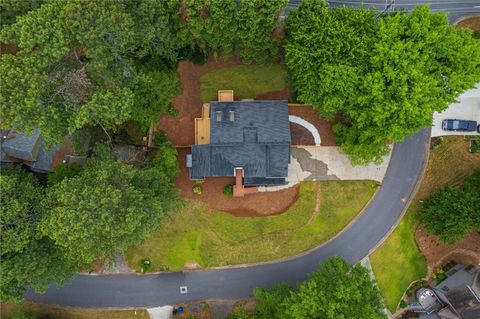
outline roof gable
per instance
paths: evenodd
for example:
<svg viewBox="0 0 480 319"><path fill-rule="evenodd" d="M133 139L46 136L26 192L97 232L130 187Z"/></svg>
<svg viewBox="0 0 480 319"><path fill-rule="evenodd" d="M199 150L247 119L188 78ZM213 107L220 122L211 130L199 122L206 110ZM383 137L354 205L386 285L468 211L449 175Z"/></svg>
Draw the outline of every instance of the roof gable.
<svg viewBox="0 0 480 319"><path fill-rule="evenodd" d="M244 134L253 134L251 129L256 129L256 141L259 143L290 143L291 141L288 113L288 102L283 100L277 101L244 101L222 102L212 102L210 108L211 115L210 138L211 144L221 144L244 143ZM222 120L217 121L218 117Z"/></svg>
<svg viewBox="0 0 480 319"><path fill-rule="evenodd" d="M35 161L41 146L40 129L36 128L31 135L27 136L19 133L15 133L13 130L8 134L7 138L3 141L2 146L3 152L7 155L11 157L21 159L27 161Z"/></svg>

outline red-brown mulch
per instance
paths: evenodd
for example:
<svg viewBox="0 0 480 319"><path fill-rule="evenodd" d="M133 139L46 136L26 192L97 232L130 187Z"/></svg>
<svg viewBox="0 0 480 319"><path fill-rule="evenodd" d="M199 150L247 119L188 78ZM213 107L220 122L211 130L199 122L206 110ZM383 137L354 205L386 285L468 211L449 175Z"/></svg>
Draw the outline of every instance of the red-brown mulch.
<svg viewBox="0 0 480 319"><path fill-rule="evenodd" d="M254 99L261 100L287 100L291 103L290 96L290 90L288 86L283 89L279 91L272 91L258 96Z"/></svg>
<svg viewBox="0 0 480 319"><path fill-rule="evenodd" d="M294 123L290 123L291 139L292 146L293 145L315 145L315 142L313 136L309 130L300 125Z"/></svg>
<svg viewBox="0 0 480 319"><path fill-rule="evenodd" d="M418 245L427 262L429 273L453 260L454 261L466 265L471 264L480 265L480 234L477 232L472 232L454 245L446 245L441 242L437 236L429 234L424 227L420 226L415 233L415 238Z"/></svg>
<svg viewBox="0 0 480 319"><path fill-rule="evenodd" d="M249 194L242 198L229 198L223 194L223 190L226 185L235 183L234 177L212 177L206 178L205 182L201 184L202 194L198 195L193 193L192 189L196 182L189 179L188 169L186 166L186 155L191 152L191 148L178 148L178 159L181 172L175 183L181 192L181 196L190 199L203 201L209 204L212 209L228 212L237 216L263 216L279 214L287 210L297 199L299 190L298 186L275 192Z"/></svg>
<svg viewBox="0 0 480 319"><path fill-rule="evenodd" d="M321 117L319 115L311 106L289 106L289 114L297 116L307 121L316 127L320 135L321 141L321 146L335 146L335 136L332 129L332 122L327 121ZM292 137L293 140L293 134Z"/></svg>
<svg viewBox="0 0 480 319"><path fill-rule="evenodd" d="M168 115L162 115L157 126L157 129L164 132L174 146L189 146L195 144L194 119L201 116L202 102L200 94L200 77L205 74L213 70L242 64L242 60L238 57L233 57L225 60L221 56L216 60L211 56L204 65L196 65L189 61L183 61L179 63L178 70L181 82L182 90L182 94L176 97L174 101L174 108L178 110L180 114L176 117Z"/></svg>

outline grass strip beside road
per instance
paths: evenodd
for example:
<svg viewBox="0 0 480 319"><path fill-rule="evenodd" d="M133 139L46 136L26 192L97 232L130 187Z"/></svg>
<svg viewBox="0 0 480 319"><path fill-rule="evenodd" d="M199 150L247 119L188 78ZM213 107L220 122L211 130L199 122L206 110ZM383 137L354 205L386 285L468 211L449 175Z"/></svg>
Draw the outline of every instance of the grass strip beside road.
<svg viewBox="0 0 480 319"><path fill-rule="evenodd" d="M381 246L370 257L371 264L379 287L389 310L394 313L401 298L404 292L411 282L424 277L427 273L427 265L424 257L420 252L417 246L414 233L418 225L418 221L416 217L417 206L411 204L405 216L395 230Z"/></svg>
<svg viewBox="0 0 480 319"><path fill-rule="evenodd" d="M395 312L396 307L409 284L414 281L423 278L427 273L427 264L415 241L415 232L419 224L416 214L420 208L420 201L430 196L438 189L447 185L452 186L459 186L465 177L473 173L474 169L480 166L480 154L471 154L468 150L468 141L464 140L463 136L447 136L442 138L442 142L437 148L431 150L425 174L417 193L414 199L409 207L405 216L393 233L387 239L370 257L372 268L387 306L391 312Z"/></svg>
<svg viewBox="0 0 480 319"><path fill-rule="evenodd" d="M287 80L287 73L285 67L280 64L263 64L259 65L242 65L214 70L202 76L200 80L201 97L203 102L217 101L218 97L218 90L234 90L234 95L235 99L253 99L258 96L273 91L279 91L285 88Z"/></svg>
<svg viewBox="0 0 480 319"><path fill-rule="evenodd" d="M17 303L9 302L7 303L2 303L1 306L0 318L7 319L18 311L22 311L28 315L32 315L39 319L47 318L62 319L148 319L150 318L146 310L142 308L130 310L115 310L93 309L88 309L64 307L50 306L28 302Z"/></svg>
<svg viewBox="0 0 480 319"><path fill-rule="evenodd" d="M316 182L302 182L298 200L283 214L264 217L238 217L222 212L211 211L205 203L192 201L181 211L172 213L166 218L161 228L142 244L126 250L126 258L130 266L137 271L141 259L148 258L153 262L150 271L173 270L181 270L186 263L197 263L203 267L210 267L262 262L295 255L312 248L328 240L344 228L366 205L377 189L378 183L371 181L319 181L321 190L318 195ZM311 219L318 197L320 202L320 211Z"/></svg>

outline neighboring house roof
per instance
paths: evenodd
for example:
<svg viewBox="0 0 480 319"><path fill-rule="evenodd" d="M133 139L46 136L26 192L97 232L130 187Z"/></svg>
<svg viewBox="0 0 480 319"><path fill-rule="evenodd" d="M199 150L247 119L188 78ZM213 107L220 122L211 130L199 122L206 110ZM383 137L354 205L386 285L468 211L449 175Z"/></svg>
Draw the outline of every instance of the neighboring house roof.
<svg viewBox="0 0 480 319"><path fill-rule="evenodd" d="M446 273L448 277L434 288L435 291L439 298L451 307L452 312L447 309L443 309L438 312L440 318L445 319L453 318L470 319L476 319L480 318L480 296L478 293L478 287L480 284L480 268L471 266L465 268L465 267L458 265Z"/></svg>
<svg viewBox="0 0 480 319"><path fill-rule="evenodd" d="M463 319L476 319L480 318L480 304L479 297L475 295L470 287L466 286L462 288L458 288L447 293L445 295L449 302L452 307L459 316Z"/></svg>
<svg viewBox="0 0 480 319"><path fill-rule="evenodd" d="M212 102L210 110L211 114L210 139L210 144L192 146L192 166L190 170L191 179L202 179L209 176L233 176L235 167L243 167L245 185L278 184L283 183L288 173L288 165L290 161L290 147L291 141L287 101L236 101L232 102Z"/></svg>
<svg viewBox="0 0 480 319"><path fill-rule="evenodd" d="M44 142L43 141L35 161L31 162L26 162L25 164L31 167L32 171L43 172L51 172L53 169L52 165L55 157L58 152L62 149L63 145L56 145L52 147L47 151L46 151Z"/></svg>
<svg viewBox="0 0 480 319"><path fill-rule="evenodd" d="M27 136L13 131L12 129L7 135L4 129L1 143L0 161L4 163L21 162L30 167L33 171L40 172L51 172L54 168L56 159L58 163L58 155L63 155L58 152L65 149L63 145L55 145L47 150L45 142L41 138L39 129L35 129L33 133Z"/></svg>
<svg viewBox="0 0 480 319"><path fill-rule="evenodd" d="M7 136L3 141L1 146L4 153L12 158L16 158L27 161L34 161L37 157L41 144L40 129L35 129L32 134L26 136L22 134L14 132L12 129Z"/></svg>

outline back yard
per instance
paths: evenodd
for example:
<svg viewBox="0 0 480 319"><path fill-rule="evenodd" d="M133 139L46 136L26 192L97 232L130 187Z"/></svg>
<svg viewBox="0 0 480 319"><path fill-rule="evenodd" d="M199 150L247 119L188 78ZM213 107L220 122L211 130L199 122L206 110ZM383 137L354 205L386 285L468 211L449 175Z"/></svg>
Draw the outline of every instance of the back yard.
<svg viewBox="0 0 480 319"><path fill-rule="evenodd" d="M203 75L200 79L201 98L203 102L217 101L217 91L220 89L227 89L234 90L235 99L253 99L270 92L283 90L286 86L287 72L283 64L267 64L263 65L240 65L232 67L215 70Z"/></svg>
<svg viewBox="0 0 480 319"><path fill-rule="evenodd" d="M197 201L189 201L181 211L170 214L161 227L145 243L128 249L125 256L131 268L138 270L140 261L146 257L152 261L152 271L169 270L181 270L186 263L197 263L202 267L210 267L267 261L297 254L323 243L344 228L362 209L366 205L377 189L377 183L370 181L328 181L319 183L311 182L301 183L298 200L284 214L273 216L249 218L236 217L226 213L210 210L207 205Z"/></svg>
<svg viewBox="0 0 480 319"><path fill-rule="evenodd" d="M480 251L478 243L480 239L479 234L471 234L468 241L461 241L452 246L443 245L433 236L427 234L421 225L419 229L419 222L416 215L419 209L421 200L431 195L436 190L446 185L453 186L459 185L464 178L472 173L474 169L480 167L480 154L473 154L468 151L468 144L462 136L449 136L443 138L436 148L431 151L426 172L418 191L405 216L397 228L390 236L370 257L374 273L389 310L395 312L398 303L409 284L415 280L421 279L431 272L433 267L438 267L437 263L441 257L457 248ZM435 252L441 252L441 256Z"/></svg>

